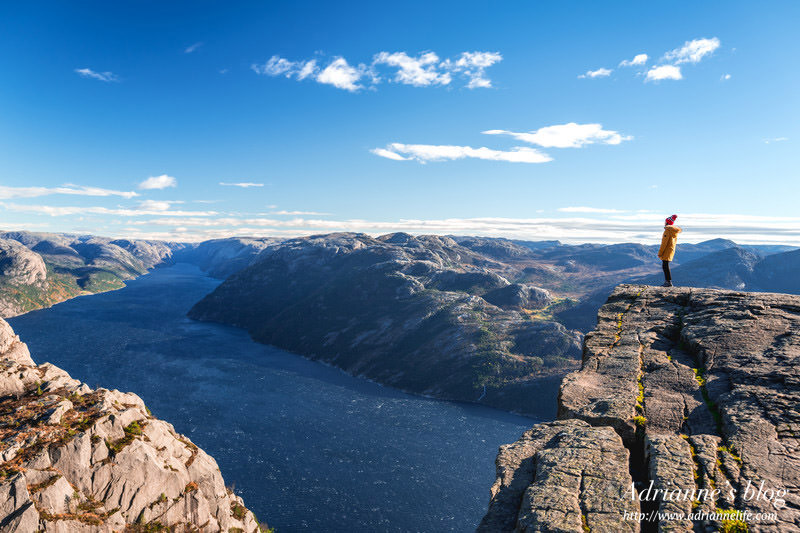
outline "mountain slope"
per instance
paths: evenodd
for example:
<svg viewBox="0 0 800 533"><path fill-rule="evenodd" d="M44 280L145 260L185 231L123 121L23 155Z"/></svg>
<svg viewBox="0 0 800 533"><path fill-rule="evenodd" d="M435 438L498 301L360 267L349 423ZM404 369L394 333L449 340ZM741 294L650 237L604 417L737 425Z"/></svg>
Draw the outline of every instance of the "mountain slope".
<svg viewBox="0 0 800 533"><path fill-rule="evenodd" d="M263 252L256 262L232 276L190 310L190 318L220 322L246 328L256 340L336 365L345 370L408 391L443 398L472 401L544 416L552 413L531 396L545 396L565 371L575 366L581 336L547 318L548 293L525 285L511 285L504 276L515 270L462 246L446 237L393 234L375 238L360 234L334 234L286 241Z"/></svg>
<svg viewBox="0 0 800 533"><path fill-rule="evenodd" d="M113 241L97 237L25 232L5 232L0 235L0 277L0 316L9 317L35 309L42 308L79 295L106 291L123 287L125 281L139 276L172 254L170 244L140 241Z"/></svg>
<svg viewBox="0 0 800 533"><path fill-rule="evenodd" d="M216 239L194 244L188 244L175 252L173 258L173 262L185 262L197 265L202 270L212 276L223 279L246 267L265 249L280 240L271 238L235 238Z"/></svg>

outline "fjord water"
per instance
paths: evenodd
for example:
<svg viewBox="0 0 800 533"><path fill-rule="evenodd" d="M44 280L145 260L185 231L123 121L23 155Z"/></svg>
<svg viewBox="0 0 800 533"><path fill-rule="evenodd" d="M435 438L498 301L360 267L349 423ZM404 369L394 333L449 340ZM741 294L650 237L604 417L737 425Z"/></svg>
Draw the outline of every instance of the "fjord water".
<svg viewBox="0 0 800 533"><path fill-rule="evenodd" d="M142 397L155 416L167 420L217 460L224 477L256 515L282 533L290 531L472 531L484 514L494 476L494 457L500 444L514 441L534 420L479 406L432 400L404 394L272 347L254 343L244 331L225 326L191 321L184 316L191 306L220 283L191 266L182 264L153 271L118 291L82 297L8 320L39 363L50 361L91 386L135 392Z"/></svg>

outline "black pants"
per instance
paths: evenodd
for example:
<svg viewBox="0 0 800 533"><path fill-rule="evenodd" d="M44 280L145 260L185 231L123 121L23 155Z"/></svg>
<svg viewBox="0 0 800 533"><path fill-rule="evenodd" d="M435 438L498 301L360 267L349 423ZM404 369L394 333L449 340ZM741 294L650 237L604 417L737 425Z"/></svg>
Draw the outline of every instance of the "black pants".
<svg viewBox="0 0 800 533"><path fill-rule="evenodd" d="M670 282L671 282L671 274L670 270L669 261L663 260L662 262L662 266L664 273L665 277L665 281Z"/></svg>

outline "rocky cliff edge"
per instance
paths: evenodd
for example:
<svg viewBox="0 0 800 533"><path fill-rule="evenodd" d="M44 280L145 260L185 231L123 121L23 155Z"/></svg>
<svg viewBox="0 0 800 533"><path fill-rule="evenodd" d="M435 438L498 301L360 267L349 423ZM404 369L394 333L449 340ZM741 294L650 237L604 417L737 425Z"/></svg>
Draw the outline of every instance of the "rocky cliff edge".
<svg viewBox="0 0 800 533"><path fill-rule="evenodd" d="M49 363L35 365L27 348L6 322L0 319L0 532L74 532L149 531L258 532L260 528L253 514L244 505L241 499L226 487L216 462L188 439L175 431L172 425L151 416L142 399L133 394L104 389L93 390Z"/></svg>
<svg viewBox="0 0 800 533"><path fill-rule="evenodd" d="M512 444L502 446L497 459L497 479L491 490L490 507L477 531L572 531L576 532L661 531L800 531L800 296L624 285L617 288L599 312L597 328L585 338L581 369L566 376L560 388L558 421L537 425Z"/></svg>

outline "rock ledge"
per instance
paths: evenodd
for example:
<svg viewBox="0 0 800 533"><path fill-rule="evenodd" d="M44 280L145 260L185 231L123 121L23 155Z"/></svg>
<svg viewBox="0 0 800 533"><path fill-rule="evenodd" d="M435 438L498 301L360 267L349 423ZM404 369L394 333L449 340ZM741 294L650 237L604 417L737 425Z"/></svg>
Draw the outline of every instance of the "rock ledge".
<svg viewBox="0 0 800 533"><path fill-rule="evenodd" d="M537 425L512 444L501 447L497 460L497 480L492 488L489 509L477 531L575 531L800 531L800 310L800 297L791 295L621 285L599 311L597 328L585 337L582 368L563 378L559 398L558 421ZM634 499L632 486L637 492L647 489L678 490L696 497ZM645 520L630 517L656 511L671 512L684 518ZM763 515L754 521L732 516L737 512ZM716 518L695 518L699 512L718 513ZM766 493L762 498L754 494L762 482Z"/></svg>
<svg viewBox="0 0 800 533"><path fill-rule="evenodd" d="M104 389L92 390L49 362L36 366L24 344L5 321L0 318L0 532L73 532L150 531L257 532L260 527L254 515L244 506L243 501L226 487L216 462L187 438L175 432L172 425L152 417L141 399L134 394Z"/></svg>

